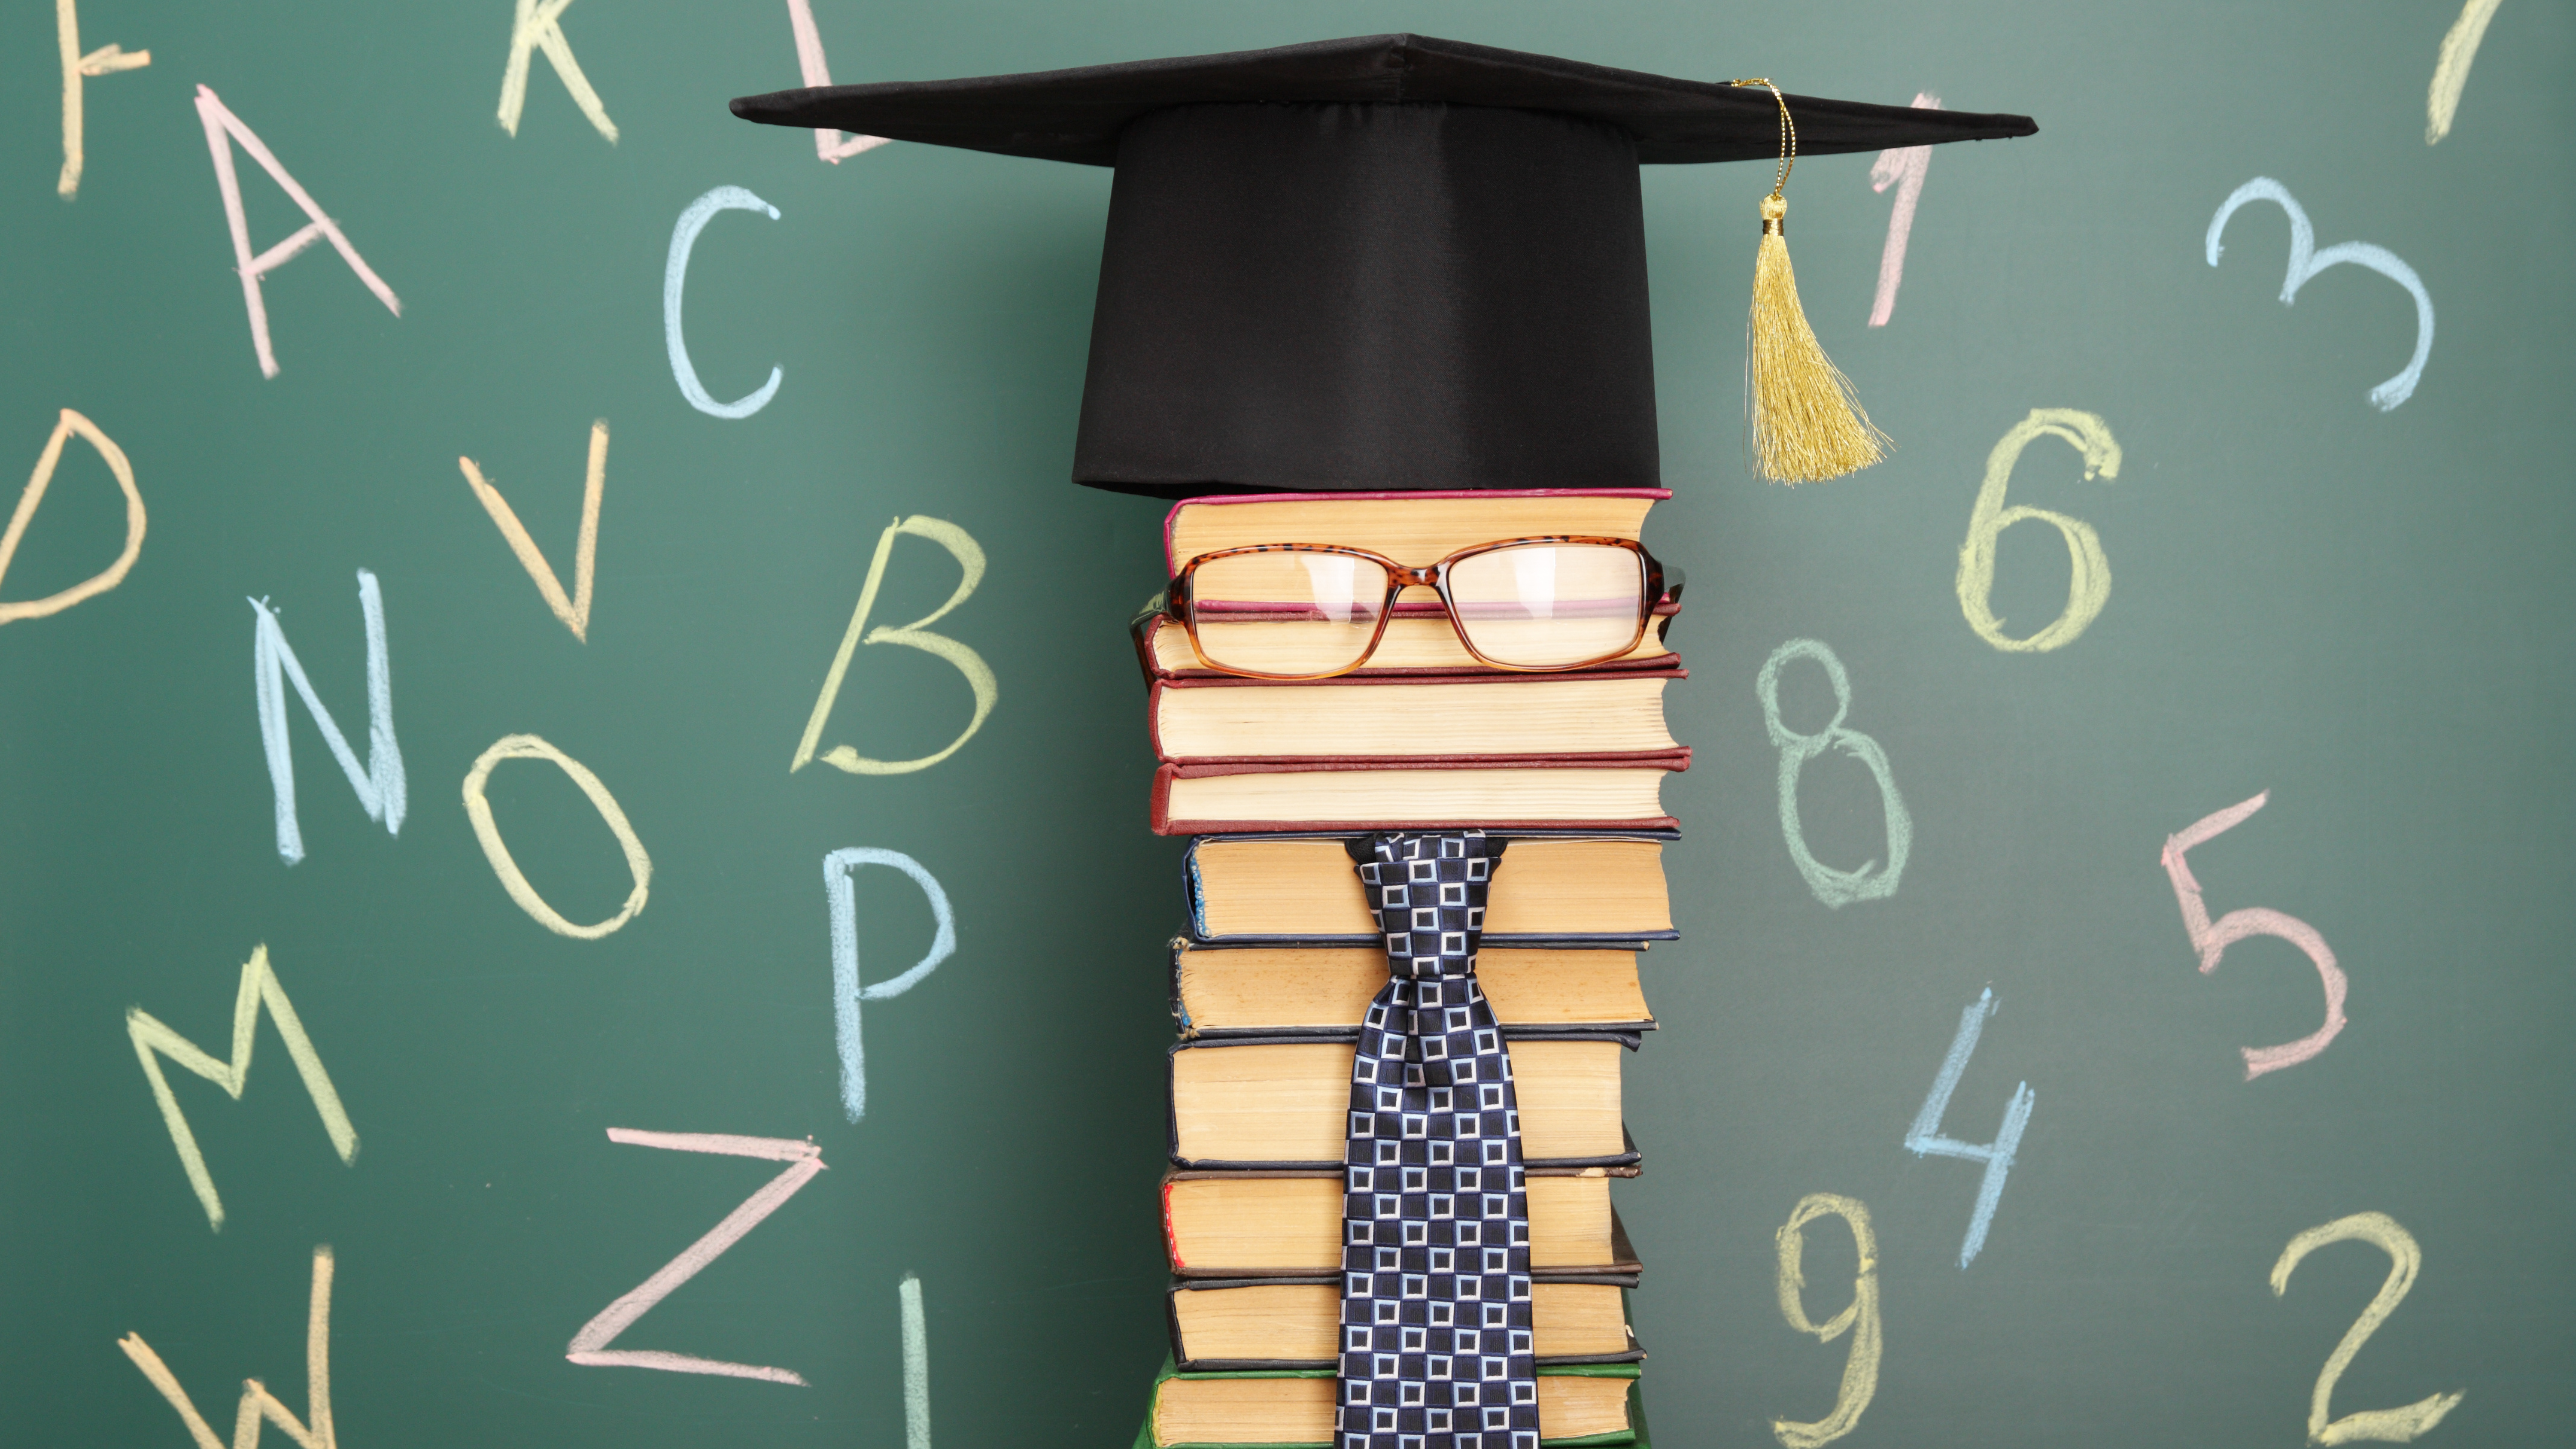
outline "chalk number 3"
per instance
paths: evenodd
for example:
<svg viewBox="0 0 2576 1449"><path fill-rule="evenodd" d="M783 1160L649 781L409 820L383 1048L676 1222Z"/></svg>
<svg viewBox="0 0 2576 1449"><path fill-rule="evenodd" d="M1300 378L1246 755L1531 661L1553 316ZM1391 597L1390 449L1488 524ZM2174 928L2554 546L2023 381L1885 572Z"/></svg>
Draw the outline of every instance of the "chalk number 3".
<svg viewBox="0 0 2576 1449"><path fill-rule="evenodd" d="M2435 1394L2400 1408L2358 1411L2331 1420L2329 1405L2334 1386L2365 1343L2409 1292L2421 1264L2421 1249L2405 1228L2383 1213L2365 1211L2302 1232L2291 1240L2271 1271L2270 1284L2277 1297L2286 1294L2292 1272L2316 1248L2343 1241L2365 1241L2381 1248L2392 1261L2383 1285L2328 1358L2314 1388L2308 1420L2308 1441L2314 1445L2412 1441L2438 1424L2464 1398L2462 1393Z"/></svg>

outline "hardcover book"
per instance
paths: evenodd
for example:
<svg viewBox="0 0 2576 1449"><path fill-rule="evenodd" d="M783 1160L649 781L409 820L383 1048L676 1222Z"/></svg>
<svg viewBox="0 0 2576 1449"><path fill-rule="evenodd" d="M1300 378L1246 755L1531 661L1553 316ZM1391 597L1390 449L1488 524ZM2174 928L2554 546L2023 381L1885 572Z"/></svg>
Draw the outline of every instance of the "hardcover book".
<svg viewBox="0 0 2576 1449"><path fill-rule="evenodd" d="M1492 490L1219 495L1183 500L1167 513L1165 528L1167 573L1175 575L1190 558L1222 549L1278 543L1313 543L1362 548L1417 567L1478 544L1520 537L1576 535L1637 539L1652 504L1672 496L1664 489Z"/></svg>
<svg viewBox="0 0 2576 1449"><path fill-rule="evenodd" d="M1486 947L1617 945L1676 939L1662 857L1664 845L1679 837L1672 832L1499 832L1510 841L1490 889L1483 942ZM1218 944L1379 945L1381 937L1345 843L1349 835L1270 832L1203 837L1192 841L1182 857L1190 933L1198 941Z"/></svg>
<svg viewBox="0 0 2576 1449"><path fill-rule="evenodd" d="M1483 664L1465 649L1447 615L1431 603L1399 601L1368 663L1349 676L1471 674L1493 679L1518 677ZM1234 678L1203 665L1185 630L1161 610L1159 597L1134 619L1130 629L1147 683L1160 678ZM1235 624L1229 650L1245 662L1269 672L1291 672L1298 655L1298 625ZM1666 639L1679 603L1659 601L1653 626L1627 656L1593 667L1600 670L1668 667L1674 660Z"/></svg>
<svg viewBox="0 0 2576 1449"><path fill-rule="evenodd" d="M1305 1034L1346 1036L1358 1029L1372 1000L1389 979L1383 945L1210 947L1177 937L1171 944L1173 1015L1182 1037ZM1638 953L1634 950L1489 947L1479 952L1476 977L1500 1024L1516 1037L1550 1031L1638 1033L1655 1027L1639 982Z"/></svg>
<svg viewBox="0 0 2576 1449"><path fill-rule="evenodd" d="M1328 1449L1334 1433L1334 1375L1329 1369L1183 1374L1168 1360L1155 1381L1149 1412L1132 1449ZM1537 1378L1542 1449L1610 1449L1615 1445L1651 1449L1635 1363L1541 1367Z"/></svg>
<svg viewBox="0 0 2576 1449"><path fill-rule="evenodd" d="M1181 764L1240 761L1446 759L1485 755L1506 759L1626 759L1668 755L1679 749L1664 720L1664 688L1686 672L1674 669L1491 676L1349 676L1300 682L1225 678L1156 681L1149 692L1150 743L1162 760Z"/></svg>
<svg viewBox="0 0 2576 1449"><path fill-rule="evenodd" d="M1691 753L1686 748L1665 754L1601 760L1476 757L1161 765L1155 776L1149 809L1152 830L1169 835L1283 831L1577 828L1599 830L1668 830L1678 825L1661 804L1660 791L1666 775L1688 768Z"/></svg>
<svg viewBox="0 0 2576 1449"><path fill-rule="evenodd" d="M1338 1360L1341 1279L1335 1276L1241 1280L1176 1279L1168 1297L1168 1318L1176 1366L1187 1372L1296 1368L1332 1369ZM1635 1284L1633 1275L1581 1281L1559 1276L1535 1281L1531 1288L1532 1348L1540 1365L1639 1362L1645 1357L1625 1319L1624 1291ZM1499 1341L1504 1329L1484 1331Z"/></svg>
<svg viewBox="0 0 2576 1449"><path fill-rule="evenodd" d="M1202 1038L1177 1044L1170 1053L1170 1154L1175 1165L1186 1168L1286 1167L1339 1168L1345 1161L1355 1040ZM1622 1125L1621 1058L1634 1036L1511 1038L1510 1054L1525 1166L1605 1166L1633 1164L1638 1156Z"/></svg>
<svg viewBox="0 0 2576 1449"><path fill-rule="evenodd" d="M1335 1272L1341 1265L1344 1177L1339 1170L1303 1169L1220 1172L1175 1170L1166 1174L1161 1194L1165 1239L1172 1272L1183 1278L1247 1279L1274 1276L1311 1276ZM1533 1274L1630 1279L1643 1270L1610 1201L1610 1179L1635 1174L1635 1167L1539 1168L1525 1168L1524 1184L1529 1211Z"/></svg>

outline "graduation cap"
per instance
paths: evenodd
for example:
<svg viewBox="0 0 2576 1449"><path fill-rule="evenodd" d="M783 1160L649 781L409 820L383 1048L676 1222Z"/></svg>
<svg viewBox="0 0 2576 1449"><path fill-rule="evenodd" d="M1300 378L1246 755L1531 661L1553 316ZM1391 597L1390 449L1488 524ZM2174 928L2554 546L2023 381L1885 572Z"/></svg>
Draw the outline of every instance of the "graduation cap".
<svg viewBox="0 0 2576 1449"><path fill-rule="evenodd" d="M1077 483L1171 498L1222 492L1660 487L1639 165L1777 159L1785 183L1791 157L2030 135L2029 118L1785 96L1767 83L1682 80L1428 37L1388 34L1233 53L955 80L820 87L735 99L734 114L762 124L817 128L1115 169L1073 473ZM1876 459L1878 439L1799 314L1783 241L1785 205L1777 184L1765 203L1748 366L1748 408L1760 471L1790 481L1832 476Z"/></svg>

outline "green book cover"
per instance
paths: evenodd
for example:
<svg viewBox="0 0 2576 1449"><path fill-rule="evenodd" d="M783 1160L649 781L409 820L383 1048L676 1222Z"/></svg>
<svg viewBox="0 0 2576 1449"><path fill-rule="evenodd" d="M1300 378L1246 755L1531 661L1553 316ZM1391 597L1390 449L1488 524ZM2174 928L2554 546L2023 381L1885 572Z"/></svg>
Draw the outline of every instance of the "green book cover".
<svg viewBox="0 0 2576 1449"><path fill-rule="evenodd" d="M1542 1376L1630 1378L1631 1382L1627 1406L1630 1427L1626 1430L1574 1438L1542 1439L1544 1449L1652 1449L1642 1399L1642 1384L1638 1365L1629 1363L1546 1366L1537 1371ZM1153 1400L1149 1397L1148 1412L1131 1449L1330 1449L1325 1441L1253 1444L1179 1444L1157 1447L1153 1431ZM1334 1378L1331 1370L1272 1370L1180 1374L1169 1356L1154 1380L1155 1394L1167 1379Z"/></svg>

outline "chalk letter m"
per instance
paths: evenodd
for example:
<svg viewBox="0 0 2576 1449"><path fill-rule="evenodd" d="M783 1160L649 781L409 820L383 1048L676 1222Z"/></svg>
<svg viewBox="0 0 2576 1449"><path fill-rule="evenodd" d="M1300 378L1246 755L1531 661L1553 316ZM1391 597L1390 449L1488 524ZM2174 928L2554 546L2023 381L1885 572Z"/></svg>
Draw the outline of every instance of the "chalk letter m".
<svg viewBox="0 0 2576 1449"><path fill-rule="evenodd" d="M236 1101L243 1095L252 1058L258 1014L265 1005L343 1163L353 1160L358 1139L338 1096L291 1003L273 973L263 943L243 966L234 1012L230 1062L217 1059L139 1007L128 1009L126 1026L187 1176L214 1229L221 1230L225 1213L192 1131L168 1082L159 1058L166 1055L173 1063L215 1083Z"/></svg>
<svg viewBox="0 0 2576 1449"><path fill-rule="evenodd" d="M370 819L379 820L396 836L406 814L407 784L393 723L383 605L377 577L362 568L357 573L365 632L367 688L369 705L368 760L363 767L327 709L322 704L266 600L249 600L256 614L254 648L255 692L263 745L273 786L277 850L287 865L298 863L305 855L297 812L295 779L285 700L285 682L290 679Z"/></svg>

